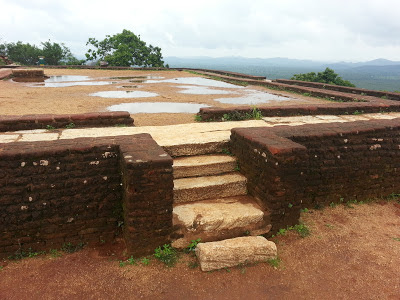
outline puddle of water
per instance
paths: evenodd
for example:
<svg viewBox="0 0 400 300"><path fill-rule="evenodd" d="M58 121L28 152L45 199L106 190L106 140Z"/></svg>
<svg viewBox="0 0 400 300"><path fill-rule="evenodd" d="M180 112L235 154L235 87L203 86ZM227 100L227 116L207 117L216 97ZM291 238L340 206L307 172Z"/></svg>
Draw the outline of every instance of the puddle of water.
<svg viewBox="0 0 400 300"><path fill-rule="evenodd" d="M111 106L107 108L110 111L127 111L132 114L139 113L197 113L201 107L210 107L204 104L188 103L161 102L144 102L142 103L124 103L116 105Z"/></svg>
<svg viewBox="0 0 400 300"><path fill-rule="evenodd" d="M88 76L70 75L62 75L58 76L49 76L51 77L45 80L46 84L48 81L49 83L54 82L61 82L80 81L84 81L92 79Z"/></svg>
<svg viewBox="0 0 400 300"><path fill-rule="evenodd" d="M94 96L106 98L137 98L150 97L154 97L158 96L158 94L149 92L141 91L105 91L101 92L97 92L88 95L93 96Z"/></svg>
<svg viewBox="0 0 400 300"><path fill-rule="evenodd" d="M209 87L199 86L193 86L187 85L189 86L177 86L177 88L185 89L183 91L179 91L179 93L187 94L204 95L223 94L237 94L237 93L233 91L229 91L214 89L210 89Z"/></svg>
<svg viewBox="0 0 400 300"><path fill-rule="evenodd" d="M271 101L289 101L293 99L286 97L273 94L254 90L245 90L246 94L240 97L225 98L221 98L215 99L213 100L220 102L220 103L233 104L252 104L267 103Z"/></svg>
<svg viewBox="0 0 400 300"><path fill-rule="evenodd" d="M162 79L165 77L157 76L120 76L118 77L110 77L110 79L118 79L122 80L135 79Z"/></svg>
<svg viewBox="0 0 400 300"><path fill-rule="evenodd" d="M166 82L170 83L183 84L197 85L204 86L212 87L229 88L242 88L244 87L240 86L220 81L218 81L201 77L181 77L183 78L178 78L162 80L148 80L145 82L150 83L161 83Z"/></svg>

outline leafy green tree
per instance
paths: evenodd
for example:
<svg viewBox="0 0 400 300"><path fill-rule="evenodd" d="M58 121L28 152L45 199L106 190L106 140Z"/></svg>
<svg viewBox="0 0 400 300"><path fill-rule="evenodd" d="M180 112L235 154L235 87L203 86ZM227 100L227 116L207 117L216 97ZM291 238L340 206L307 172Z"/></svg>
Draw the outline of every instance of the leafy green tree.
<svg viewBox="0 0 400 300"><path fill-rule="evenodd" d="M86 45L90 45L96 49L89 49L86 54L87 60L94 60L98 59L106 61L110 66L132 66L130 65L148 67L164 67L164 62L162 59L161 48L152 46L152 45L147 46L145 42L140 39L140 35L138 36L128 30L124 29L121 33L111 36L107 34L105 40L99 41L94 38L90 38L86 44Z"/></svg>
<svg viewBox="0 0 400 300"><path fill-rule="evenodd" d="M41 43L42 48L26 43L19 41L16 43L4 43L0 44L0 53L8 56L12 60L17 63L24 65L32 65L36 64L38 60L38 56L45 56L46 63L51 65L70 64L82 64L84 61L76 59L72 54L69 48L62 43L60 44L49 41Z"/></svg>
<svg viewBox="0 0 400 300"><path fill-rule="evenodd" d="M45 57L46 63L50 65L57 65L62 64L62 63L67 57L72 56L70 49L66 47L63 43L59 44L54 42L52 44L49 39L48 41L44 42L41 43L42 47L42 53L41 55Z"/></svg>
<svg viewBox="0 0 400 300"><path fill-rule="evenodd" d="M16 42L18 43L7 43L6 46L6 54L10 59L16 63L19 63L25 65L31 65L35 64L38 60L38 56L42 55L42 53L41 49L34 45L32 45L28 43L25 44L20 41Z"/></svg>
<svg viewBox="0 0 400 300"><path fill-rule="evenodd" d="M352 87L356 86L349 81L343 79L335 73L335 71L329 68L326 68L324 72L318 72L318 75L314 72L299 74L294 74L294 76L290 79L295 80L305 81L312 82L317 82L336 85Z"/></svg>

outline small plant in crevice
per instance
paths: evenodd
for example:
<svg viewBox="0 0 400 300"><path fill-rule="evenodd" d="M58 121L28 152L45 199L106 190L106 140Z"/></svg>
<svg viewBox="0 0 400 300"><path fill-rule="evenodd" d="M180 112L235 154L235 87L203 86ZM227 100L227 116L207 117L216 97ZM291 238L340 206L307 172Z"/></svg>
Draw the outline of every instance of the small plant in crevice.
<svg viewBox="0 0 400 300"><path fill-rule="evenodd" d="M298 232L299 235L303 238L310 235L310 229L304 224L296 224L293 228L294 230Z"/></svg>
<svg viewBox="0 0 400 300"><path fill-rule="evenodd" d="M164 245L159 247L155 249L154 257L165 264L166 265L170 267L174 265L178 259L178 255L176 249L174 249L171 245L167 244Z"/></svg>
<svg viewBox="0 0 400 300"><path fill-rule="evenodd" d="M129 258L125 261L119 261L119 266L122 267L126 266L127 265L136 265L136 262L134 258L133 257L132 255L130 258Z"/></svg>
<svg viewBox="0 0 400 300"><path fill-rule="evenodd" d="M236 171L240 171L240 168L239 163L236 163L236 165L234 169Z"/></svg>
<svg viewBox="0 0 400 300"><path fill-rule="evenodd" d="M194 120L197 122L202 122L202 116L197 114L194 116Z"/></svg>
<svg viewBox="0 0 400 300"><path fill-rule="evenodd" d="M286 228L282 228L277 231L276 236L280 236L278 235L284 236L290 231L295 231L303 238L310 235L310 229L304 224L297 224L293 226L289 226Z"/></svg>
<svg viewBox="0 0 400 300"><path fill-rule="evenodd" d="M73 123L70 123L66 125L67 130L68 129L72 129L76 127L77 126Z"/></svg>
<svg viewBox="0 0 400 300"><path fill-rule="evenodd" d="M54 258L61 257L62 255L62 254L59 250L55 249L51 249L49 252L50 256Z"/></svg>
<svg viewBox="0 0 400 300"><path fill-rule="evenodd" d="M150 259L145 257L143 259L142 257L141 263L146 266L150 264Z"/></svg>
<svg viewBox="0 0 400 300"><path fill-rule="evenodd" d="M63 251L67 253L73 253L78 251L84 248L85 244L86 243L81 242L77 244L73 245L75 244L68 242L69 243L64 243L61 249Z"/></svg>
<svg viewBox="0 0 400 300"><path fill-rule="evenodd" d="M395 200L396 201L400 201L400 193L391 193L390 195L386 197L386 200L391 201Z"/></svg>
<svg viewBox="0 0 400 300"><path fill-rule="evenodd" d="M393 240L400 242L400 238L393 238Z"/></svg>
<svg viewBox="0 0 400 300"><path fill-rule="evenodd" d="M51 125L47 125L46 128L46 130L55 130L56 128L55 127Z"/></svg>
<svg viewBox="0 0 400 300"><path fill-rule="evenodd" d="M234 111L223 115L222 120L223 121L238 121L255 119L256 120L261 120L263 117L261 110L260 111L257 107L253 107L251 111L248 112Z"/></svg>
<svg viewBox="0 0 400 300"><path fill-rule="evenodd" d="M275 258L267 260L267 263L275 269L278 269L280 267L281 263L281 259L278 257Z"/></svg>
<svg viewBox="0 0 400 300"><path fill-rule="evenodd" d="M225 148L221 150L222 153L226 155L233 156L234 154L232 152L231 153L229 149L225 149Z"/></svg>
<svg viewBox="0 0 400 300"><path fill-rule="evenodd" d="M197 245L201 242L201 238L197 238L199 239L191 240L191 241L189 245L185 248L185 252L188 253L194 253L194 252L197 247Z"/></svg>
<svg viewBox="0 0 400 300"><path fill-rule="evenodd" d="M18 260L26 258L31 258L36 257L40 255L45 254L45 251L35 251L31 248L26 249L28 250L19 249L12 255L8 257L8 259L13 260Z"/></svg>
<svg viewBox="0 0 400 300"><path fill-rule="evenodd" d="M194 269L199 267L199 264L197 260L193 261L188 263L188 267L191 269Z"/></svg>
<svg viewBox="0 0 400 300"><path fill-rule="evenodd" d="M127 127L127 125L125 124L115 124L114 127Z"/></svg>
<svg viewBox="0 0 400 300"><path fill-rule="evenodd" d="M359 111L357 110L352 113L354 115L359 115L364 113L364 111L363 110Z"/></svg>

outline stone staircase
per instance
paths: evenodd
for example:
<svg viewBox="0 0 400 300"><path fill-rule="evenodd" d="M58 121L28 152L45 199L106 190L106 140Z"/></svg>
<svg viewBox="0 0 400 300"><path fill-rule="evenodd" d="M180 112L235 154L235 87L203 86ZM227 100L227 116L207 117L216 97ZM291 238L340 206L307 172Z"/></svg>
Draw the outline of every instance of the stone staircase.
<svg viewBox="0 0 400 300"><path fill-rule="evenodd" d="M206 152L204 145L193 145L184 145L179 149L175 147L173 151L166 149L174 159L174 198L173 221L176 239L171 244L177 248L186 248L192 240L201 239L201 243L197 248L205 248L210 247L215 250L210 251L202 250L203 258L199 258L201 267L203 271L227 267L256 260L251 248L247 255L243 255L243 245L250 245L255 242L259 245L261 237L257 236L268 232L271 228L268 211L259 204L254 198L247 194L246 179L238 170L235 157L217 152L221 151L221 145L216 146L208 145ZM236 248L241 252L240 258L226 260L213 258L212 255L220 255L216 249L225 248L209 242L221 241L230 245L230 253L236 253L233 246L237 237L242 237ZM269 258L271 258L271 247L276 249L275 245L263 238L268 244ZM258 256L261 250L255 250Z"/></svg>

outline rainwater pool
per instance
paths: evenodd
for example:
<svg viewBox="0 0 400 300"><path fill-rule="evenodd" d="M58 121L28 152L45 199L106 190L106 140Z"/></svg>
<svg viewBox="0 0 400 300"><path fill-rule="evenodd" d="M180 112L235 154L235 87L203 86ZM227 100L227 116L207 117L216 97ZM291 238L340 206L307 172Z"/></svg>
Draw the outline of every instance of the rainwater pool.
<svg viewBox="0 0 400 300"><path fill-rule="evenodd" d="M127 111L132 114L141 113L197 113L201 107L211 107L205 104L187 103L161 102L138 102L136 103L124 103L110 106L106 110L113 111Z"/></svg>

